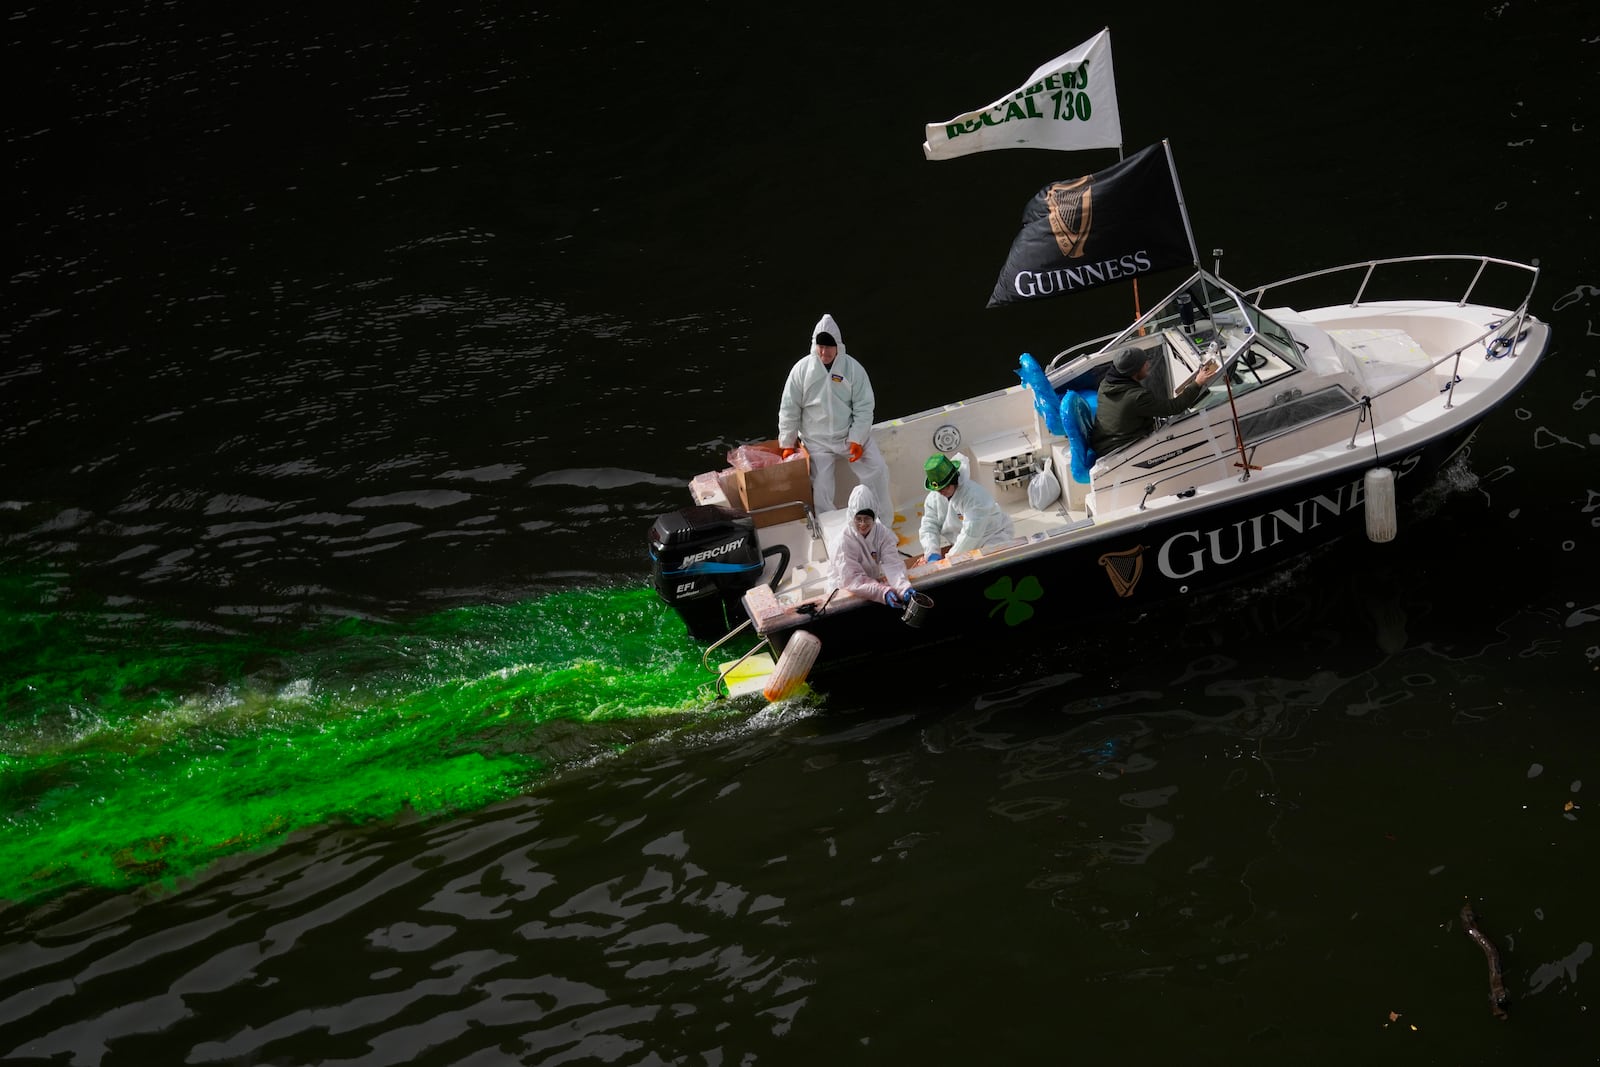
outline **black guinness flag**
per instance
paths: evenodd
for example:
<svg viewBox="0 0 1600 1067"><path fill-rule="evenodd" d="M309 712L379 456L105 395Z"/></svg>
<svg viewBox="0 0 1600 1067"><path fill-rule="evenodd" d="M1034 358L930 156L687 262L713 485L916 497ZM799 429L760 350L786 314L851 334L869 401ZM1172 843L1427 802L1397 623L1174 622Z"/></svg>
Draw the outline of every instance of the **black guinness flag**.
<svg viewBox="0 0 1600 1067"><path fill-rule="evenodd" d="M1022 225L987 306L1041 299L1117 282L1195 262L1171 167L1161 145L1152 145L1116 164L1087 176L1048 184L1032 198L1024 210Z"/></svg>

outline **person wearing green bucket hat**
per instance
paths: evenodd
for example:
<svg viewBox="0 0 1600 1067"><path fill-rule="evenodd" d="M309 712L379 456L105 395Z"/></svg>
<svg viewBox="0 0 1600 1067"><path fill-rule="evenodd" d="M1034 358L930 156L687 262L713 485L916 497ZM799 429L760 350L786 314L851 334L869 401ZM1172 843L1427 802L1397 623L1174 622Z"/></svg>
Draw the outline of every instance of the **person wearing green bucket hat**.
<svg viewBox="0 0 1600 1067"><path fill-rule="evenodd" d="M1015 534L1011 520L988 492L973 479L965 476L965 457L958 454L956 459L941 453L929 457L924 466L926 496L919 534L926 562L937 562L946 555L981 548L988 548L1014 540ZM947 554L945 546L947 534L951 539Z"/></svg>
<svg viewBox="0 0 1600 1067"><path fill-rule="evenodd" d="M958 465L947 456L941 453L930 457L925 464L925 490L938 491L955 481L959 473Z"/></svg>

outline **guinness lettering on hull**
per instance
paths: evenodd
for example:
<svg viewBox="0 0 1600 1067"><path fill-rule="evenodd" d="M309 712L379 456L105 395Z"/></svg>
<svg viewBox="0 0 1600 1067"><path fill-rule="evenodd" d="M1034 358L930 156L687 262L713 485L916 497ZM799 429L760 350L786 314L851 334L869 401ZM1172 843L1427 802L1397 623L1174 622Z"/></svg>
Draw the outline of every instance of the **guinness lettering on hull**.
<svg viewBox="0 0 1600 1067"><path fill-rule="evenodd" d="M1285 507L1259 513L1218 528L1182 530L1167 537L1156 551L1155 567L1165 578L1182 581L1214 568L1225 567L1298 538L1359 510L1365 501L1365 477L1337 487L1331 494L1313 494ZM1130 596L1142 570L1144 545L1100 557L1118 597ZM1412 471L1420 460L1420 453L1409 456L1394 466L1397 478Z"/></svg>

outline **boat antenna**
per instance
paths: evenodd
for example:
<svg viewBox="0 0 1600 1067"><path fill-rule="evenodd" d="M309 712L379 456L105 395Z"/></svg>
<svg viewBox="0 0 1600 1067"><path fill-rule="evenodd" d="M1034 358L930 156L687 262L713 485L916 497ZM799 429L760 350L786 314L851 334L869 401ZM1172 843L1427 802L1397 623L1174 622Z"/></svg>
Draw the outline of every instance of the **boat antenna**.
<svg viewBox="0 0 1600 1067"><path fill-rule="evenodd" d="M1169 139L1163 139L1162 143L1168 160L1174 189L1193 259L1193 264L1197 270L1203 269L1194 236L1177 172Z"/></svg>

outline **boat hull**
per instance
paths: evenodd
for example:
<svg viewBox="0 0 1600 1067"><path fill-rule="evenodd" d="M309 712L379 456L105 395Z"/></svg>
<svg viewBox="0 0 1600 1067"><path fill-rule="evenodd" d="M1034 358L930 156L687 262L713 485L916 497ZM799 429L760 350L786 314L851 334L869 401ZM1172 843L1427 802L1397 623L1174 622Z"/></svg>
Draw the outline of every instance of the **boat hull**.
<svg viewBox="0 0 1600 1067"><path fill-rule="evenodd" d="M1197 597L1245 579L1284 569L1343 535L1365 536L1365 474L1374 465L1370 456L1314 478L1241 495L1235 502L1164 515L1156 511L1143 527L1121 521L1103 534L1078 537L1056 549L970 574L954 574L924 587L935 603L914 628L903 624L899 614L877 605L858 603L805 618L800 625L767 625L766 634L780 650L790 635L804 628L816 635L824 646L812 674L820 677L861 660L966 639L1039 646L1049 630L1079 627ZM1396 473L1396 497L1404 501L1422 493L1470 438L1476 426L1460 426L1384 464Z"/></svg>

